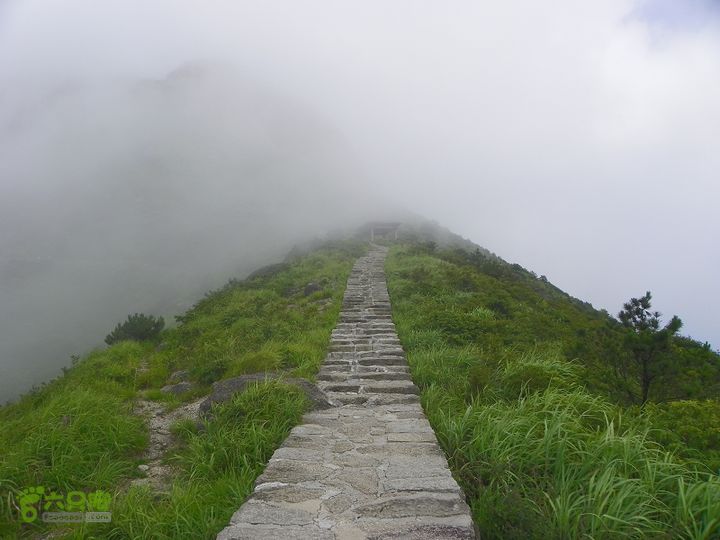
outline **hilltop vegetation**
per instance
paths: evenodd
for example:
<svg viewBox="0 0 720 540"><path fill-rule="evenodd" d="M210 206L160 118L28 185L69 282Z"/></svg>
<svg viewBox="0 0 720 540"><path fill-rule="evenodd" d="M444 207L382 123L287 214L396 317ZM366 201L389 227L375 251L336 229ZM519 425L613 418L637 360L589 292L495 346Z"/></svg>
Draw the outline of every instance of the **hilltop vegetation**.
<svg viewBox="0 0 720 540"><path fill-rule="evenodd" d="M713 472L719 466L717 386L720 360L709 347L684 338L672 342L677 378L666 372L654 386L650 404L642 410L630 401L627 387L638 383L618 373L619 358L627 353L624 327L606 314L574 299L532 273L484 252L439 248L428 242L393 247L386 267L398 334L406 349L414 380L422 389L422 402L457 478L464 488L483 538L681 538L708 539L720 536L720 482ZM670 395L683 399L663 404Z"/></svg>
<svg viewBox="0 0 720 540"><path fill-rule="evenodd" d="M485 539L664 538L710 539L720 537L720 356L707 345L677 335L670 340L643 406L636 397L643 393L626 327L607 313L571 297L544 279L431 225L405 233L405 243L393 245L386 266L393 316L425 409ZM159 321L137 316L127 319L142 341L111 339L112 345L75 361L64 375L0 410L0 480L3 502L0 517L0 537L31 536L49 531L45 524L20 525L15 506L19 490L37 485L61 492L103 489L113 493L112 523L51 527L51 533L70 538L213 538L251 491L256 476L309 404L299 389L283 383L283 376L313 378L323 359L352 264L365 248L361 241L338 241L295 252L284 262L267 267L212 292L176 320L178 326L160 331ZM163 461L173 469L173 481L159 492L134 484L149 444L148 428L135 407L140 398L178 409L208 394L214 381L255 372L272 372L280 379L254 385L213 409L212 417L199 423L183 419L172 426L176 442ZM181 370L190 384L178 394L160 391ZM124 322L114 332L120 338Z"/></svg>
<svg viewBox="0 0 720 540"><path fill-rule="evenodd" d="M134 412L134 401L140 397L159 400L171 409L208 393L215 380L253 372L274 372L289 376L313 378L325 354L330 333L335 324L348 273L355 259L365 250L362 243L334 242L278 266L270 267L243 281L234 280L204 298L179 319L178 327L164 330L155 342L121 341L78 360L62 376L23 397L19 402L0 408L0 481L3 504L0 516L0 537L32 536L48 527L37 522L20 526L16 507L20 490L39 485L56 492L107 490L114 496L112 523L54 527L55 532L71 538L214 538L246 496L275 448L280 444L307 406L304 394L278 380L254 386L214 409L212 419L199 424L183 421L172 427L180 443L166 455L165 462L174 467L175 479L162 493L154 493L147 487L129 487L130 480L142 475L138 470L149 441L145 421ZM188 370L192 388L178 395L160 392L173 371Z"/></svg>

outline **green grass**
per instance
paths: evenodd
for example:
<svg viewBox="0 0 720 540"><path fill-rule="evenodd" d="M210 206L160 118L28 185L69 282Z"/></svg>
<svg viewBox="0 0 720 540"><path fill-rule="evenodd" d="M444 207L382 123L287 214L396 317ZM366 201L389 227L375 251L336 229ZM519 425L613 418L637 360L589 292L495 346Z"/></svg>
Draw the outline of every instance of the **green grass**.
<svg viewBox="0 0 720 540"><path fill-rule="evenodd" d="M25 396L19 403L0 408L0 444L3 449L0 471L3 486L23 486L46 482L60 488L108 487L133 467L132 452L145 444L147 439L141 420L132 416L130 400L135 394L137 368L142 357L150 353L151 346L130 342L123 342L103 352L95 352L39 391ZM87 481L92 477L92 487Z"/></svg>
<svg viewBox="0 0 720 540"><path fill-rule="evenodd" d="M169 460L182 470L167 494L159 497L146 488L133 488L119 500L114 509L112 525L76 533L78 537L119 538L152 538L163 539L186 538L214 538L218 531L228 524L231 515L251 492L254 481L261 472L273 452L286 437L291 429L299 420L307 405L306 397L297 389L278 382L258 384L235 396L231 402L215 409L213 421L206 423L204 429L198 432L189 424L175 428L185 444L182 449Z"/></svg>
<svg viewBox="0 0 720 540"><path fill-rule="evenodd" d="M308 253L272 274L242 281L232 280L225 287L210 293L179 319L178 327L163 331L159 343L124 342L94 352L77 362L59 378L30 393L16 403L0 408L0 537L34 536L50 529L43 524L21 525L14 505L19 489L38 485L62 493L102 489L113 493L113 523L109 526L97 524L49 528L55 533L71 538L213 538L245 498L267 460L299 418L306 405L302 395L276 381L249 389L217 412L201 431L183 422L173 428L181 441L179 449L165 458L176 467L179 476L167 494L154 494L140 487L127 488L136 475L149 438L142 419L132 413L135 398L157 399L172 408L208 393L213 381L246 373L273 372L312 379L324 357L332 328L336 323L347 277L355 259L366 249L361 243L335 242ZM178 397L160 393L172 371L189 369L195 389ZM310 282L318 283L322 290L305 297L302 289Z"/></svg>
<svg viewBox="0 0 720 540"><path fill-rule="evenodd" d="M665 405L652 412L624 407L604 380L608 374L599 363L608 351L582 341L605 324L603 314L514 278L490 275L442 257L406 246L393 247L386 266L393 308L393 315L427 414L456 477L466 493L483 539L667 538L709 539L720 537L720 481L706 466L712 454L693 454L704 459L696 462L677 455L688 449L678 437L673 438L674 446L658 442L673 435L668 428L679 414L669 414ZM718 403L710 400L689 433L702 438L694 447L709 447L717 435L699 436ZM686 406L682 412L692 415L693 407ZM575 356L584 349L590 358Z"/></svg>
<svg viewBox="0 0 720 540"><path fill-rule="evenodd" d="M717 371L716 354L698 343L678 341L675 352L681 366L697 366L658 386L653 403L641 410L627 404L613 374L613 357L621 352L619 332L608 317L518 267L471 254L410 246L393 246L387 265L393 315L426 411L454 473L466 493L483 538L603 539L607 538L708 539L720 538L720 482L714 472L720 464L720 407L712 381ZM69 538L214 538L247 496L264 464L308 406L303 394L279 380L255 385L214 410L213 418L201 425L183 419L171 427L180 445L165 457L178 473L166 493L154 493L143 487L129 488L149 439L143 421L131 412L135 398L156 399L171 409L207 393L214 381L246 373L269 372L312 379L324 357L331 330L336 324L347 275L364 246L346 242L327 245L253 280L233 281L208 295L178 319L179 325L162 333L159 343L123 342L84 357L59 378L0 410L0 537L35 536L49 532ZM37 485L59 491L105 489L113 494L113 523L47 528L42 525L20 526L13 499L19 489ZM195 389L177 397L161 393L172 371L188 369ZM305 297L302 290L309 281L321 285L319 291ZM684 399L661 403L668 394Z"/></svg>

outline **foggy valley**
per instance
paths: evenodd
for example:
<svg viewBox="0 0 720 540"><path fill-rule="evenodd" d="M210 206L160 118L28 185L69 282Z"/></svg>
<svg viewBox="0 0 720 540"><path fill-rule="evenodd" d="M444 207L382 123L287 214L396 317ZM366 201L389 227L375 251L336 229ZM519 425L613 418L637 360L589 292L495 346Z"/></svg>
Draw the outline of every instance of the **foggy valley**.
<svg viewBox="0 0 720 540"><path fill-rule="evenodd" d="M76 355L101 345L104 335L130 312L149 312L173 319L209 291L266 263L279 261L294 244L373 219L414 212L437 222L502 256L544 275L571 294L615 314L627 298L651 288L664 312L682 315L686 333L717 348L720 338L712 306L720 298L717 201L720 164L720 38L717 2L694 1L680 17L668 2L619 0L593 4L562 1L551 7L516 1L501 4L382 2L340 4L312 1L295 10L283 2L194 3L9 0L0 5L0 398L5 401L52 377Z"/></svg>

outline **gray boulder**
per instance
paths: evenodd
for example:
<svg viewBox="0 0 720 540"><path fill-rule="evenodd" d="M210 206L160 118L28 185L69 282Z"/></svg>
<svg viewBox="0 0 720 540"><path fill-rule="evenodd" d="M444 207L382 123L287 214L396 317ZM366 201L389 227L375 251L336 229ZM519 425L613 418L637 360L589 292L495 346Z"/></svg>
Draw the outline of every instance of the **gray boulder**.
<svg viewBox="0 0 720 540"><path fill-rule="evenodd" d="M168 385L163 387L160 391L164 393L168 393L176 395L181 394L190 390L194 387L190 382L178 382L180 383Z"/></svg>
<svg viewBox="0 0 720 540"><path fill-rule="evenodd" d="M305 287L303 292L305 296L308 296L323 289L320 285L314 282L309 282Z"/></svg>
<svg viewBox="0 0 720 540"><path fill-rule="evenodd" d="M168 379L171 384L188 381L187 380L190 374L189 370L179 370L172 373Z"/></svg>
<svg viewBox="0 0 720 540"><path fill-rule="evenodd" d="M212 384L212 393L199 405L199 412L201 416L207 416L214 404L218 403L222 403L230 400L235 393L242 392L248 385L253 383L279 379L282 383L295 386L302 390L311 402L313 409L325 409L335 406L328 399L326 395L313 384L305 379L299 378L280 378L280 374L272 373L255 373L218 381Z"/></svg>

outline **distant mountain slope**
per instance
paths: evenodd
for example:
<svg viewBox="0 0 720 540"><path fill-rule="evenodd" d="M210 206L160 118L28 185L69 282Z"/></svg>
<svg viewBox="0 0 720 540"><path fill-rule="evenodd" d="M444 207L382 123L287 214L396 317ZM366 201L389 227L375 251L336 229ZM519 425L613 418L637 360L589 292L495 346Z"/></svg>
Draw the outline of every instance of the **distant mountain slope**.
<svg viewBox="0 0 720 540"><path fill-rule="evenodd" d="M468 497L483 539L660 537L707 539L720 536L720 481L715 473L720 467L720 357L708 347L683 337L675 340L672 351L675 369L657 378L652 395L653 402L640 409L629 400L633 382L618 371L626 354L625 331L611 316L571 297L527 270L476 250L436 244L424 238L393 247L386 267L394 317L416 383L421 388L423 404L455 474Z"/></svg>

